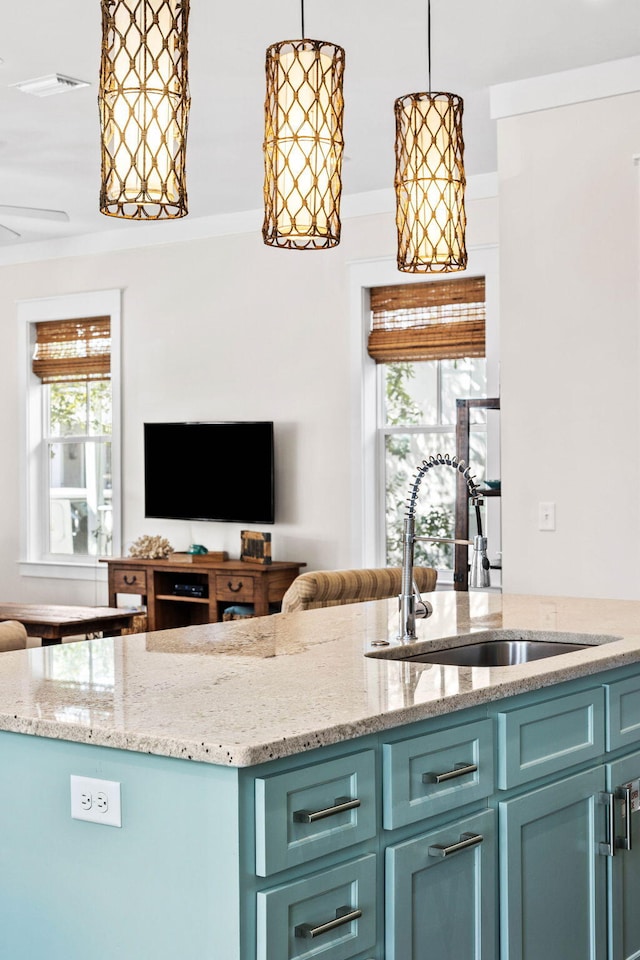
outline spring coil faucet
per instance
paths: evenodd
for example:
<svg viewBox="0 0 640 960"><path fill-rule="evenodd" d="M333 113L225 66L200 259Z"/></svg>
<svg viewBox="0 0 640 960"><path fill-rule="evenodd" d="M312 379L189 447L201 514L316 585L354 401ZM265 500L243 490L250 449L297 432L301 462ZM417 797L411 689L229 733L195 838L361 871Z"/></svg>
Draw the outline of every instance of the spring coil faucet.
<svg viewBox="0 0 640 960"><path fill-rule="evenodd" d="M490 587L489 561L487 557L487 539L482 534L480 510L481 497L476 483L464 461L448 455L437 454L422 462L416 473L411 485L405 513L403 540L403 554L401 592L399 597L400 625L399 639L403 642L409 642L416 639L415 622L416 616L429 617L433 611L431 604L422 600L416 586L413 571L415 542L420 541L472 545L473 549L469 586L475 588ZM415 520L417 499L422 479L431 468L442 465L450 467L461 473L467 484L469 495L476 512L477 526L477 535L471 540L415 536Z"/></svg>

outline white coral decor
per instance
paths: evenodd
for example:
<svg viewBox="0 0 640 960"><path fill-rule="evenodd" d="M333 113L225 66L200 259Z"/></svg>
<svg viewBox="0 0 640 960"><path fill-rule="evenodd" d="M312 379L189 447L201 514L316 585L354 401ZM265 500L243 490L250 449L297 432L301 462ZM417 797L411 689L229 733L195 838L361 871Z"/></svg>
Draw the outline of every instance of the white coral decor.
<svg viewBox="0 0 640 960"><path fill-rule="evenodd" d="M129 556L148 559L158 559L165 558L174 552L173 547L166 538L159 536L150 536L146 535L138 538L130 547Z"/></svg>

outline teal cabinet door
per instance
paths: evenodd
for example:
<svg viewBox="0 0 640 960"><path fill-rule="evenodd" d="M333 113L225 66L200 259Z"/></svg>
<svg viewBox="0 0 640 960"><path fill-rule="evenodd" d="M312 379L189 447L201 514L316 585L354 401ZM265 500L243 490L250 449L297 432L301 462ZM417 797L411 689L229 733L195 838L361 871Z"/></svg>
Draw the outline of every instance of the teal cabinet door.
<svg viewBox="0 0 640 960"><path fill-rule="evenodd" d="M634 781L640 780L640 751L608 765L608 786L615 796L615 854L609 861L609 906L610 960L634 960L640 956L640 911L638 907L638 894L640 890L640 812L630 812L625 797L627 790L633 791L638 786Z"/></svg>
<svg viewBox="0 0 640 960"><path fill-rule="evenodd" d="M447 826L386 849L385 893L386 897L386 960L425 960L432 957L438 960L495 960L497 947L497 883L495 811L487 810L479 814L455 821Z"/></svg>
<svg viewBox="0 0 640 960"><path fill-rule="evenodd" d="M606 923L606 888L607 858L601 845L607 841L607 807L600 800L605 787L605 767L600 766L499 804L501 899L501 959L509 960L605 960L607 948Z"/></svg>

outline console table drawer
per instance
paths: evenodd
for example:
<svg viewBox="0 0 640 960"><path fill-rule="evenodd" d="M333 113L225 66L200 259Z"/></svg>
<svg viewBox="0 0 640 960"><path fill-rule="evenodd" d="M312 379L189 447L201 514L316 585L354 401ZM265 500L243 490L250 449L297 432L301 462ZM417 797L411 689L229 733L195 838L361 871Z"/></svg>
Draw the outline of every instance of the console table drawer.
<svg viewBox="0 0 640 960"><path fill-rule="evenodd" d="M373 750L367 750L333 760L255 780L256 872L258 876L265 876L345 848L375 836L376 828L375 777L375 755Z"/></svg>
<svg viewBox="0 0 640 960"><path fill-rule="evenodd" d="M373 948L376 942L376 856L371 854L294 882L257 893L257 960L285 960L321 958L325 960L346 960Z"/></svg>
<svg viewBox="0 0 640 960"><path fill-rule="evenodd" d="M395 829L450 810L490 795L494 790L493 741L492 722L486 719L443 729L431 734L383 744L383 825L385 829Z"/></svg>
<svg viewBox="0 0 640 960"><path fill-rule="evenodd" d="M129 567L125 569L116 569L112 571L113 593L129 593L143 595L147 593L147 576L145 568L137 568Z"/></svg>
<svg viewBox="0 0 640 960"><path fill-rule="evenodd" d="M216 595L219 600L231 600L252 602L254 598L254 578L251 576L229 574L224 576L216 575Z"/></svg>

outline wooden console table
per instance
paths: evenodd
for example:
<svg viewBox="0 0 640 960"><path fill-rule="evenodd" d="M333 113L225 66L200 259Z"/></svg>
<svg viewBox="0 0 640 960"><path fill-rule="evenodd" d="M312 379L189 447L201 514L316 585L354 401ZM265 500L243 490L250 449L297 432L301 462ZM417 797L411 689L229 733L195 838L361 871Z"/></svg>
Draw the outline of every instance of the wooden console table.
<svg viewBox="0 0 640 960"><path fill-rule="evenodd" d="M213 561L204 556L191 563L133 558L121 558L107 559L109 604L116 607L118 594L133 594L141 596L147 607L148 631L220 621L225 607L236 603L253 604L256 616L268 615L270 603L278 603L305 563L275 561L264 565L235 560ZM192 587L202 596L192 596L176 593L177 586Z"/></svg>

